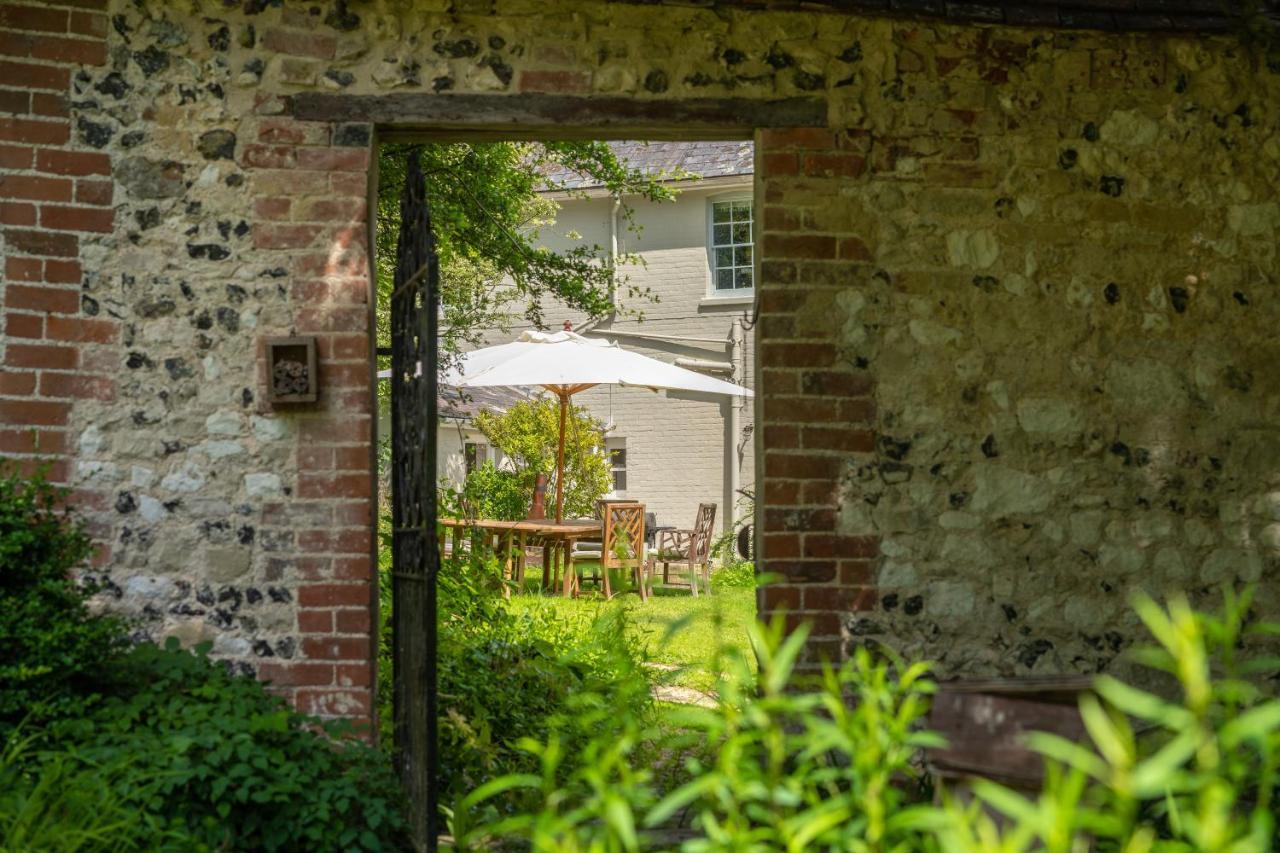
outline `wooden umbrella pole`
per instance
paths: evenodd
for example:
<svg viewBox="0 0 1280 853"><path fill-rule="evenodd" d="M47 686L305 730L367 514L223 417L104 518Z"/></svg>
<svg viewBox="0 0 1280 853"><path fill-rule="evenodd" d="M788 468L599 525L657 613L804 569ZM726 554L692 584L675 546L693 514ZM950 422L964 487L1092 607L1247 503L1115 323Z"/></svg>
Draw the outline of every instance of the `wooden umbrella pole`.
<svg viewBox="0 0 1280 853"><path fill-rule="evenodd" d="M555 518L557 523L563 521L563 504L565 457L565 440L568 397L567 393L561 392L559 396L560 406L559 417L559 436L557 457L556 510Z"/></svg>

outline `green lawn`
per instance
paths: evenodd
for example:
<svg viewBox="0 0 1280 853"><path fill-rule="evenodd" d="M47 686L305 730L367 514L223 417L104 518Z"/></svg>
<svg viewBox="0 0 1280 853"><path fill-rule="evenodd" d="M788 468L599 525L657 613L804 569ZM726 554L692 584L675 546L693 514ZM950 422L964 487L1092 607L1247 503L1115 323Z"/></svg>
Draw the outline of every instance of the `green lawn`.
<svg viewBox="0 0 1280 853"><path fill-rule="evenodd" d="M577 599L533 595L514 595L509 602L512 608L550 607L564 613L585 612L593 615L605 608L626 608L631 629L647 650L646 660L653 663L678 667L662 674L661 681L706 692L712 691L716 679L714 657L717 650L726 646L744 649L748 646L747 627L755 616L755 589L730 587L694 598L685 590L659 590L645 603L633 594L619 595L609 602L591 591Z"/></svg>

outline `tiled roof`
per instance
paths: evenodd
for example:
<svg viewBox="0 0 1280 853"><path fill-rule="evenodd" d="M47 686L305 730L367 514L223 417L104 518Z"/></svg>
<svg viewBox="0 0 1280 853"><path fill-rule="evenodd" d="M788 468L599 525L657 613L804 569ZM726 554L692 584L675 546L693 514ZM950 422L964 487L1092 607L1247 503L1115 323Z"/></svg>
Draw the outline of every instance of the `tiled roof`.
<svg viewBox="0 0 1280 853"><path fill-rule="evenodd" d="M651 176L683 171L685 179L694 176L706 178L753 174L753 143L749 141L649 142L619 141L608 143L621 160ZM555 187L561 189L584 189L599 186L598 180L559 168L545 173L548 180Z"/></svg>
<svg viewBox="0 0 1280 853"><path fill-rule="evenodd" d="M821 8L853 14L922 18L940 18L963 22L1006 24L1015 26L1124 31L1149 31L1176 30L1198 32L1219 32L1241 27L1241 15L1255 4L1241 0L709 0L706 5L722 7L783 9ZM1259 0L1257 12L1276 20L1280 15L1280 0ZM652 4L656 0L613 0L619 2Z"/></svg>
<svg viewBox="0 0 1280 853"><path fill-rule="evenodd" d="M506 411L515 404L533 398L535 394L524 389L499 387L487 388L469 388L464 391L454 386L440 385L438 397L438 410L441 418L457 420L470 420L481 411L486 410L500 413Z"/></svg>

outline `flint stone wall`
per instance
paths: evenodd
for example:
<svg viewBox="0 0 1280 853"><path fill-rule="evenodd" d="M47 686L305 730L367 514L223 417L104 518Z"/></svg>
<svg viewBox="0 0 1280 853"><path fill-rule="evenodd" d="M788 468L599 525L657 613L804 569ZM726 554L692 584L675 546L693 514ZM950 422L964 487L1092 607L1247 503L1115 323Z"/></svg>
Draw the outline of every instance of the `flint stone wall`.
<svg viewBox="0 0 1280 853"><path fill-rule="evenodd" d="M649 99L823 97L830 128L767 132L758 137L760 233L757 447L762 568L785 575L760 601L815 622L814 656L874 638L960 674L1104 670L1139 633L1124 604L1131 590L1186 589L1207 598L1220 583L1260 581L1259 613L1280 613L1273 577L1280 552L1280 322L1275 247L1280 215L1280 67L1232 36L1123 35L914 22L829 13L544 2L78 2L0 8L0 201L5 259L0 451L28 461L52 454L103 545L96 563L118 608L139 618L139 636L213 641L216 655L278 684L304 709L333 717L370 715L374 613L367 209L373 127L292 119L290 96L303 91L605 94ZM275 411L264 400L261 339L290 333L319 335L323 395L315 407Z"/></svg>

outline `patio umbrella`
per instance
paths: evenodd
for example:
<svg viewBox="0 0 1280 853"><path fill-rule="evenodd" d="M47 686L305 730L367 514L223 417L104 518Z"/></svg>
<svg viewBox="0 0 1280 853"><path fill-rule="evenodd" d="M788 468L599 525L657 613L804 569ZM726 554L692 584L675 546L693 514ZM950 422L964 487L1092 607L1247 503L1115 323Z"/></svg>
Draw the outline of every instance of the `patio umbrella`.
<svg viewBox="0 0 1280 853"><path fill-rule="evenodd" d="M514 342L480 349L464 354L457 365L446 373L442 380L446 384L467 388L503 386L541 386L559 398L559 435L557 457L556 522L562 521L565 432L569 397L600 384L648 388L653 391L668 390L743 397L753 396L748 388L707 376L623 349L617 343L599 339L589 339L568 330L552 333L526 331Z"/></svg>

